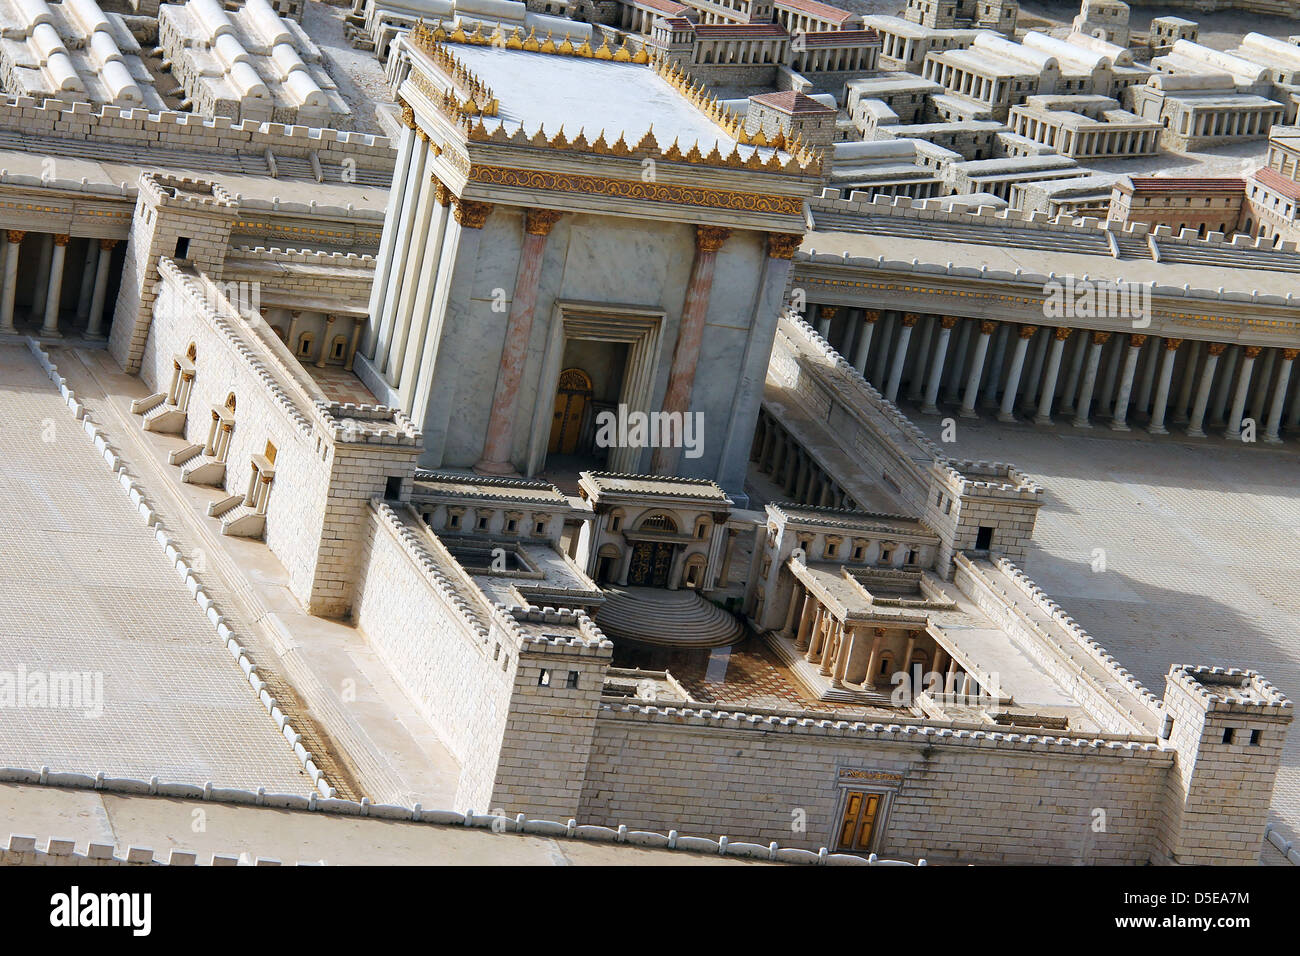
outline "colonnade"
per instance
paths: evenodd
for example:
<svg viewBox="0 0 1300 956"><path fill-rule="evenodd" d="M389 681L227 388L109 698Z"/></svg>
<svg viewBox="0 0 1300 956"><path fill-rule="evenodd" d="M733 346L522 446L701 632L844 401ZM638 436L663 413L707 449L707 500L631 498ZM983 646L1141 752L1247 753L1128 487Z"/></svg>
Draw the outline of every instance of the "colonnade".
<svg viewBox="0 0 1300 956"><path fill-rule="evenodd" d="M900 671L910 672L919 664L923 674L943 674L941 685L933 689L951 695L974 696L980 692L978 682L940 645L922 629L879 625L869 622L857 622L837 617L806 585L796 579L780 636L790 640L806 661L817 666L819 675L828 678L832 687L863 690L890 691L896 686L894 674Z"/></svg>
<svg viewBox="0 0 1300 956"><path fill-rule="evenodd" d="M977 417L983 409L1004 421L1029 420L1042 426L1064 421L1082 429L1101 421L1122 432L1139 424L1152 434L1165 435L1175 426L1190 438L1215 433L1237 440L1252 431L1255 438L1272 444L1300 434L1300 375L1292 374L1299 349L1163 337L1146 333L1113 332L940 315L822 306L814 307L810 319L819 332L890 402L919 402L923 413L938 414L951 406L961 417Z"/></svg>
<svg viewBox="0 0 1300 956"><path fill-rule="evenodd" d="M751 447L750 459L761 473L780 488L785 499L812 506L854 510L857 504L840 485L823 469L790 432L765 409L760 409L754 442Z"/></svg>
<svg viewBox="0 0 1300 956"><path fill-rule="evenodd" d="M63 295L68 264L68 252L74 238L68 234L49 234L10 229L0 231L0 270L3 280L0 290L0 334L13 334L22 329L44 337L58 337L71 332L74 327L83 328L83 336L92 339L104 339L105 309L113 249L119 240L86 238L75 312L71 317ZM27 317L31 323L21 323L17 307L17 295L20 273L20 258L23 272L31 268L34 282L31 302Z"/></svg>

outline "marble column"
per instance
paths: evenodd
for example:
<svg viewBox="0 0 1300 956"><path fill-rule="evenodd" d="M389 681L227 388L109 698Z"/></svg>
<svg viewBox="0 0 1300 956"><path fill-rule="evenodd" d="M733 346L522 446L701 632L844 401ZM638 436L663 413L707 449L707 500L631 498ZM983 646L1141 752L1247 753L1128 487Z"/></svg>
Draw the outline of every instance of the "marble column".
<svg viewBox="0 0 1300 956"><path fill-rule="evenodd" d="M1226 425L1228 408L1232 393L1232 387L1235 380L1235 372L1242 350L1240 346L1234 345L1228 348L1223 364L1223 371L1217 388L1211 403L1211 412L1210 421L1217 425Z"/></svg>
<svg viewBox="0 0 1300 956"><path fill-rule="evenodd" d="M938 414L937 401L942 378L947 350L952 328L956 325L958 318L953 316L943 316L940 321L940 329L925 391L922 412L928 414Z"/></svg>
<svg viewBox="0 0 1300 956"><path fill-rule="evenodd" d="M1072 422L1073 427L1090 428L1089 416L1098 374L1102 351L1111 334L1107 332L1092 332L1089 337L1090 343L1075 407L1075 415Z"/></svg>
<svg viewBox="0 0 1300 956"><path fill-rule="evenodd" d="M1252 395L1247 407L1249 415L1260 425L1264 424L1268 399L1268 389L1273 377L1273 372L1278 353L1276 348L1265 350L1262 356L1263 361L1256 376Z"/></svg>
<svg viewBox="0 0 1300 956"><path fill-rule="evenodd" d="M869 654L865 677L863 683L864 687L873 686L884 640L885 632L883 628L874 628L873 640Z"/></svg>
<svg viewBox="0 0 1300 956"><path fill-rule="evenodd" d="M885 391L885 397L892 403L896 403L899 388L906 358L912 330L920 319L919 315L915 313L906 313L902 318L899 335L894 348L894 357L891 365L888 382Z"/></svg>
<svg viewBox="0 0 1300 956"><path fill-rule="evenodd" d="M662 412L684 416L689 412L691 398L714 276L717 253L730 235L730 230L723 227L696 225L696 252L682 310ZM682 449L659 447L653 451L652 472L657 475L670 475L675 473Z"/></svg>
<svg viewBox="0 0 1300 956"><path fill-rule="evenodd" d="M1113 415L1110 427L1118 431L1125 431L1129 430L1126 420L1133 387L1139 353L1147 337L1140 334L1130 334L1125 351L1118 390L1115 398Z"/></svg>
<svg viewBox="0 0 1300 956"><path fill-rule="evenodd" d="M1177 357L1177 351L1181 344L1181 339L1168 338L1163 340L1164 352L1161 361L1148 430L1150 434L1159 435L1168 434L1164 424L1174 367Z"/></svg>
<svg viewBox="0 0 1300 956"><path fill-rule="evenodd" d="M42 319L46 304L53 244L53 235L41 233L36 235L36 241L38 249L37 265L31 307L31 319Z"/></svg>
<svg viewBox="0 0 1300 956"><path fill-rule="evenodd" d="M1024 389L1021 397L1023 412L1029 413L1034 411L1041 382L1042 372L1051 334L1048 330L1044 329L1042 334L1037 336L1033 343L1027 372L1024 378Z"/></svg>
<svg viewBox="0 0 1300 956"><path fill-rule="evenodd" d="M978 417L975 408L978 399L980 383L990 342L998 323L991 321L981 321L979 325L979 333L974 347L970 370L966 384L964 400L960 412L961 417L973 418Z"/></svg>
<svg viewBox="0 0 1300 956"><path fill-rule="evenodd" d="M868 358L876 324L880 318L879 310L868 309L863 312L858 338L854 352L853 365L864 378L866 377Z"/></svg>
<svg viewBox="0 0 1300 956"><path fill-rule="evenodd" d="M1204 343L1198 340L1191 343L1176 399L1169 420L1174 423L1184 423L1188 421L1189 408L1196 383L1196 371Z"/></svg>
<svg viewBox="0 0 1300 956"><path fill-rule="evenodd" d="M381 335L381 323L393 312L386 304L395 284L393 272L394 263L404 262L405 246L398 241L407 239L399 225L409 214L409 207L405 204L410 200L412 186L418 184L418 173L412 178L410 167L417 139L415 132L416 124L413 109L407 104L399 100L404 128L398 144L394 176L389 192L385 221L393 226L382 232L369 303L369 326L366 334L363 352L368 358L375 358ZM382 369L384 356L379 356L378 366ZM385 338L391 337L391 328L385 331Z"/></svg>
<svg viewBox="0 0 1300 956"><path fill-rule="evenodd" d="M816 327L819 335L829 343L832 322L838 312L837 307L829 305L819 305L817 311L817 323Z"/></svg>
<svg viewBox="0 0 1300 956"><path fill-rule="evenodd" d="M3 268L3 287L0 291L0 333L13 334L16 330L14 320L14 307L18 273L20 247L26 233L19 230L7 230L7 241L4 247Z"/></svg>
<svg viewBox="0 0 1300 956"><path fill-rule="evenodd" d="M400 208L394 218L387 220L386 234L391 228L395 233L392 257L389 264L388 287L379 299L379 310L374 315L380 325L373 357L374 369L386 378L401 366L393 361L393 351L403 347L409 327L402 327L405 312L403 301L408 301L414 292L406 287L418 279L417 260L425 255L424 235L419 232L418 216L427 211L432 192L431 178L432 150L427 134L418 129L411 133L413 143L408 175L403 185L394 180L393 189L403 191Z"/></svg>
<svg viewBox="0 0 1300 956"><path fill-rule="evenodd" d="M1141 371L1130 411L1146 412L1149 408L1152 400L1156 371L1160 358L1160 351L1158 347L1161 340L1157 337L1151 337L1150 346L1146 351L1141 360Z"/></svg>
<svg viewBox="0 0 1300 956"><path fill-rule="evenodd" d="M1121 338L1115 338L1115 346L1109 346L1109 356L1103 347L1103 358L1105 370L1101 380L1100 387L1097 397L1097 416L1110 416L1113 411L1114 400L1116 393L1116 386L1123 357L1127 350L1127 343Z"/></svg>
<svg viewBox="0 0 1300 956"><path fill-rule="evenodd" d="M331 339L331 333L336 319L335 315L327 313L324 318L320 344L318 353L318 357L315 363L317 368L325 368L329 355Z"/></svg>
<svg viewBox="0 0 1300 956"><path fill-rule="evenodd" d="M1089 336L1087 330L1081 330L1074 344L1065 380L1061 392L1061 403L1059 411L1064 415L1073 415L1075 411L1075 406L1079 383L1085 358L1089 348Z"/></svg>
<svg viewBox="0 0 1300 956"><path fill-rule="evenodd" d="M1053 332L1038 410L1033 422L1038 425L1052 425L1051 415L1065 342L1074 331L1070 328L1058 327Z"/></svg>
<svg viewBox="0 0 1300 956"><path fill-rule="evenodd" d="M1032 325L1022 325L1017 328L1017 339L1014 349L998 416L999 420L1005 422L1015 422L1014 410L1026 356L1030 342L1039 329Z"/></svg>
<svg viewBox="0 0 1300 956"><path fill-rule="evenodd" d="M1243 351L1243 357L1238 375L1236 391L1233 400L1225 434L1226 438L1237 439L1241 434L1241 427L1249 392L1255 360L1263 349L1258 346L1248 346Z"/></svg>
<svg viewBox="0 0 1300 956"><path fill-rule="evenodd" d="M897 324L897 314L893 312L886 312L883 317L883 322L877 329L876 335L877 341L875 358L872 367L872 373L869 379L870 383L879 390L883 390L889 357L889 344Z"/></svg>
<svg viewBox="0 0 1300 956"><path fill-rule="evenodd" d="M525 234L504 339L482 457L474 467L475 472L488 475L512 475L517 472L510 460L519 390L532 329L547 238L562 213L551 209L527 209L525 217Z"/></svg>
<svg viewBox="0 0 1300 956"><path fill-rule="evenodd" d="M1223 343L1207 343L1206 358L1200 373L1200 381L1193 404L1187 433L1188 437L1198 438L1205 437L1204 423L1219 357L1228 346Z"/></svg>
<svg viewBox="0 0 1300 956"><path fill-rule="evenodd" d="M949 367L944 376L946 383L944 390L945 400L950 402L959 400L961 380L966 366L966 361L969 354L969 345L972 327L976 324L974 320L968 320L962 319L957 332L957 341L949 363Z"/></svg>
<svg viewBox="0 0 1300 956"><path fill-rule="evenodd" d="M1006 356L1006 347L1012 328L1012 323L1002 321L995 336L993 354L986 378L984 397L984 403L991 408L996 408L998 404L998 394Z"/></svg>
<svg viewBox="0 0 1300 956"><path fill-rule="evenodd" d="M58 320L67 248L71 237L65 233L53 236L53 249L50 261L49 276L45 302L44 322L39 334L45 337L60 337L62 333L58 332Z"/></svg>
<svg viewBox="0 0 1300 956"><path fill-rule="evenodd" d="M114 239L98 239L99 253L97 261L86 332L86 337L90 339L101 339L105 337L102 330L107 292L109 273L112 257L112 252L119 241Z"/></svg>
<svg viewBox="0 0 1300 956"><path fill-rule="evenodd" d="M401 287L395 290L386 307L393 312L392 326L386 359L381 368L384 378L396 390L409 385L404 378L406 353L412 338L412 324L416 319L415 303L421 278L438 269L437 257L440 251L429 240L435 208L441 210L438 204L438 183L432 173L434 151L428 136L423 130L418 130L417 158L421 159L421 182L413 197L412 230L408 255L397 264L399 270L393 278Z"/></svg>
<svg viewBox="0 0 1300 956"><path fill-rule="evenodd" d="M909 401L917 402L923 399L926 374L935 330L938 321L936 316L929 315L923 318L921 326L921 336L915 351L915 358L912 364L911 375L906 395Z"/></svg>
<svg viewBox="0 0 1300 956"><path fill-rule="evenodd" d="M1286 349L1281 351L1281 362L1270 408L1264 440L1270 443L1281 443L1280 432L1285 402L1294 362L1300 350L1294 349Z"/></svg>
<svg viewBox="0 0 1300 956"><path fill-rule="evenodd" d="M87 249L83 265L82 279L79 291L76 313L76 319L80 322L85 322L89 315L97 255L99 251L98 242L94 239L88 239L86 243Z"/></svg>

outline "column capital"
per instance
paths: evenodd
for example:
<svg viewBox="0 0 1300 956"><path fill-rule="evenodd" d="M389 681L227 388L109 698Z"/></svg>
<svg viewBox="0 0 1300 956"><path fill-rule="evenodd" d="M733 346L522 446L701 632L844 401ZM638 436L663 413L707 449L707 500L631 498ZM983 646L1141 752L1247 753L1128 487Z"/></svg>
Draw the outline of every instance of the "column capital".
<svg viewBox="0 0 1300 956"><path fill-rule="evenodd" d="M70 243L71 236L66 234L55 234L53 241L56 246L66 247Z"/></svg>
<svg viewBox="0 0 1300 956"><path fill-rule="evenodd" d="M768 233L768 246L767 253L769 258L786 259L791 259L801 243L804 236L798 234L776 233Z"/></svg>
<svg viewBox="0 0 1300 956"><path fill-rule="evenodd" d="M1145 334L1130 334L1128 346L1135 349L1140 348L1146 343L1147 337Z"/></svg>
<svg viewBox="0 0 1300 956"><path fill-rule="evenodd" d="M26 232L21 230L7 230L7 238L10 243L21 243L26 236Z"/></svg>
<svg viewBox="0 0 1300 956"><path fill-rule="evenodd" d="M1031 338L1038 332L1038 327L1033 325L1021 325L1018 329L1018 338L1027 340Z"/></svg>
<svg viewBox="0 0 1300 956"><path fill-rule="evenodd" d="M450 206L455 198L449 187L435 176L431 176L431 181L434 187L435 199L441 206L445 207Z"/></svg>
<svg viewBox="0 0 1300 956"><path fill-rule="evenodd" d="M979 327L981 335L991 335L996 331L998 324L996 321L988 320L980 321Z"/></svg>
<svg viewBox="0 0 1300 956"><path fill-rule="evenodd" d="M453 197L454 209L454 216L458 224L465 228L481 229L492 209L492 204Z"/></svg>
<svg viewBox="0 0 1300 956"><path fill-rule="evenodd" d="M1054 329L1053 334L1054 339L1058 341L1064 341L1068 339L1073 332L1073 329L1068 327L1058 327Z"/></svg>
<svg viewBox="0 0 1300 956"><path fill-rule="evenodd" d="M876 309L868 309L863 311L863 319L868 324L875 324L881 317L881 311Z"/></svg>
<svg viewBox="0 0 1300 956"><path fill-rule="evenodd" d="M1220 356L1228 347L1227 343L1210 342L1207 346L1207 351L1210 356Z"/></svg>
<svg viewBox="0 0 1300 956"><path fill-rule="evenodd" d="M414 111L412 107L403 100L398 100L401 107L401 116L403 124L408 128L413 130L417 128Z"/></svg>
<svg viewBox="0 0 1300 956"><path fill-rule="evenodd" d="M544 208L528 208L525 215L525 230L527 234L546 237L564 213L559 210Z"/></svg>
<svg viewBox="0 0 1300 956"><path fill-rule="evenodd" d="M104 251L110 251L118 244L119 240L108 238L100 238L98 241L100 249Z"/></svg>
<svg viewBox="0 0 1300 956"><path fill-rule="evenodd" d="M940 322L941 329L950 330L960 321L960 317L954 316L946 315L941 317Z"/></svg>
<svg viewBox="0 0 1300 956"><path fill-rule="evenodd" d="M830 305L818 305L818 317L824 319L832 319L838 314L838 306Z"/></svg>
<svg viewBox="0 0 1300 956"><path fill-rule="evenodd" d="M1294 361L1300 354L1300 349L1286 349L1282 350L1283 360L1289 362Z"/></svg>
<svg viewBox="0 0 1300 956"><path fill-rule="evenodd" d="M904 327L910 328L915 326L919 321L921 317L918 313L908 312L903 315L901 322Z"/></svg>
<svg viewBox="0 0 1300 956"><path fill-rule="evenodd" d="M1164 340L1164 348L1170 352L1175 352L1182 345L1182 339L1169 338Z"/></svg>
<svg viewBox="0 0 1300 956"><path fill-rule="evenodd" d="M423 128L415 127L415 134L420 141L424 143L430 143L430 138L427 132Z"/></svg>
<svg viewBox="0 0 1300 956"><path fill-rule="evenodd" d="M1111 336L1111 332L1096 331L1091 334L1091 342L1096 345L1103 345L1108 341Z"/></svg>
<svg viewBox="0 0 1300 956"><path fill-rule="evenodd" d="M1254 360L1262 353L1262 346L1249 346L1245 348L1244 353L1245 358Z"/></svg>
<svg viewBox="0 0 1300 956"><path fill-rule="evenodd" d="M731 229L723 227L702 225L696 225L696 245L698 250L702 252L717 252L731 234Z"/></svg>

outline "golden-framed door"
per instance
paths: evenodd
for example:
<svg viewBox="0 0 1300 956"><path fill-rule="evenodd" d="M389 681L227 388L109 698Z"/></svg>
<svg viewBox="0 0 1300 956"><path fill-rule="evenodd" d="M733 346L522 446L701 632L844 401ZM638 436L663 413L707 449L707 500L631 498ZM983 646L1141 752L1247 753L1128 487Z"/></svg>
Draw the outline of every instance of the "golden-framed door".
<svg viewBox="0 0 1300 956"><path fill-rule="evenodd" d="M552 426L548 447L548 454L574 454L577 450L585 410L592 397L593 390L591 377L582 369L570 368L561 372L557 389Z"/></svg>
<svg viewBox="0 0 1300 956"><path fill-rule="evenodd" d="M837 849L852 852L866 852L870 850L881 808L882 794L868 791L847 791L837 839Z"/></svg>

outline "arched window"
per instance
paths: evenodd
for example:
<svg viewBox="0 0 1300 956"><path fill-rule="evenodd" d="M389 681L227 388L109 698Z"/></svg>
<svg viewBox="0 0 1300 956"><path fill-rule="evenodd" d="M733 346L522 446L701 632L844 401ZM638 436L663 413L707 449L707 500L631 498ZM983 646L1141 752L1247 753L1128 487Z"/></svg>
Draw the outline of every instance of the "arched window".
<svg viewBox="0 0 1300 956"><path fill-rule="evenodd" d="M683 585L687 588L698 590L703 587L707 560L704 554L694 554L686 559L683 570Z"/></svg>
<svg viewBox="0 0 1300 956"><path fill-rule="evenodd" d="M602 584L612 583L621 563L622 551L615 545L610 542L601 546L599 550L595 570L596 584Z"/></svg>
<svg viewBox="0 0 1300 956"><path fill-rule="evenodd" d="M297 355L300 357L310 357L314 341L314 335L310 332L303 332L299 337L297 349Z"/></svg>
<svg viewBox="0 0 1300 956"><path fill-rule="evenodd" d="M667 514L660 513L651 515L643 519L638 530L645 531L661 531L671 533L675 533L679 530L673 518Z"/></svg>

